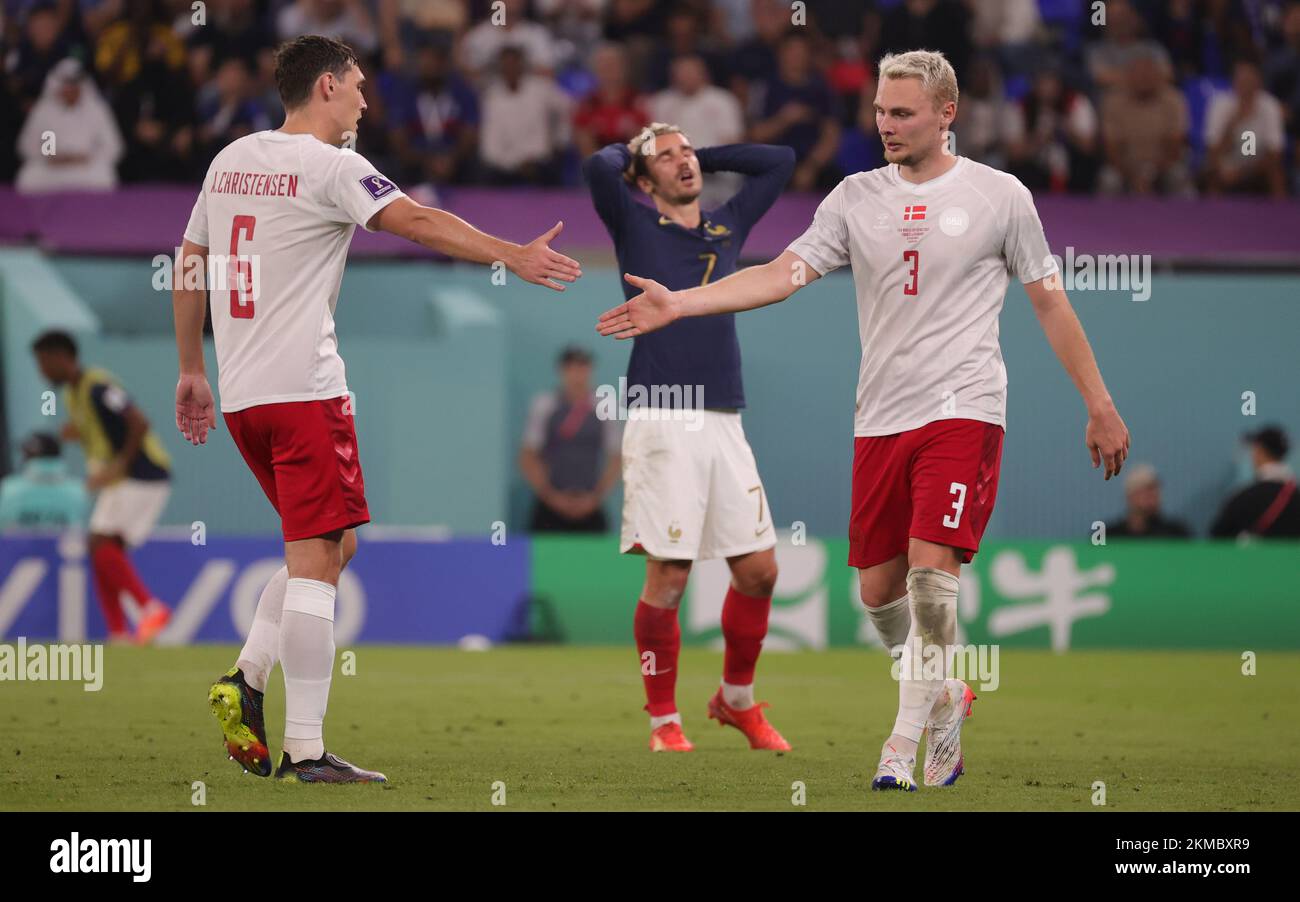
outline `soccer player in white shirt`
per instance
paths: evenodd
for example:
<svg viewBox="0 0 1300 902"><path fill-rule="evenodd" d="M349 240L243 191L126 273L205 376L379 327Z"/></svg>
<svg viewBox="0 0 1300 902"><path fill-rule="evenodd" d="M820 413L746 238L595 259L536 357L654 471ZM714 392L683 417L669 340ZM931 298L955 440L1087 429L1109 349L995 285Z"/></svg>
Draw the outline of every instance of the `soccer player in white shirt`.
<svg viewBox="0 0 1300 902"><path fill-rule="evenodd" d="M338 353L333 316L347 254L356 226L387 231L454 257L480 263L500 261L525 281L559 290L580 275L578 263L548 248L561 223L524 247L492 237L447 212L416 205L354 150L340 148L366 109L357 57L347 45L320 36L304 36L282 45L276 55L276 82L287 113L282 129L255 133L231 143L214 158L187 226L177 268L173 302L180 366L176 397L176 425L193 444L201 444L216 425L213 394L205 376L202 334L206 306L203 275L227 277L211 286L211 307L223 415L234 441L282 520L286 565L270 581L259 601L254 623L235 667L213 685L209 698L231 756L247 770L265 777L272 772L262 715L263 691L276 659L282 664L286 689L285 742L276 777L304 782L385 782L383 774L358 768L325 750L322 729L334 660L333 617L338 575L357 549L354 528L369 521L343 363Z"/></svg>
<svg viewBox="0 0 1300 902"><path fill-rule="evenodd" d="M994 505L1005 422L1006 376L998 340L998 318L1011 275L1021 280L1052 348L1083 398L1088 416L1085 438L1095 468L1104 465L1106 479L1118 473L1129 450L1129 434L1103 382L1087 339L1063 289L1030 194L1014 177L946 152L947 131L956 114L958 88L952 65L938 52L913 51L882 58L875 105L876 121L889 165L846 177L821 203L808 230L774 260L701 287L671 292L654 281L626 275L643 293L600 316L599 333L625 339L661 328L679 318L747 310L782 301L806 283L847 264L853 271L863 349L857 395L849 565L859 568L861 598L887 647L902 655L898 718L884 746L872 789L915 790L912 773L921 735L929 731L924 774L927 786L950 785L964 772L959 730L975 696L963 681L940 677L923 659L954 644L960 565L971 560Z"/></svg>

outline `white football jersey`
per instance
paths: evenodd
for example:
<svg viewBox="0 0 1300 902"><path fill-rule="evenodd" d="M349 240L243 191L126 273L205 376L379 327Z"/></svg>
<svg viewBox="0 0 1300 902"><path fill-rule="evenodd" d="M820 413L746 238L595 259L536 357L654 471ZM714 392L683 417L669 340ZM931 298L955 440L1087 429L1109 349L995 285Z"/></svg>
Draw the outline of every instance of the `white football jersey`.
<svg viewBox="0 0 1300 902"><path fill-rule="evenodd" d="M223 149L211 164L184 234L187 240L209 248L210 305L217 358L221 411L232 412L256 405L341 397L348 392L343 362L338 351L333 317L350 242L357 224L367 227L374 214L404 194L357 152L328 145L310 135L268 130L240 138Z"/></svg>
<svg viewBox="0 0 1300 902"><path fill-rule="evenodd" d="M912 430L939 419L964 418L1006 426L1006 374L1000 350L998 320L1011 274L1028 284L1056 271L1031 194L1015 177L959 156L954 166L942 175L916 186L902 179L895 164L846 177L820 204L810 228L788 247L821 275L851 264L857 298L862 351L855 417L855 436L881 436Z"/></svg>

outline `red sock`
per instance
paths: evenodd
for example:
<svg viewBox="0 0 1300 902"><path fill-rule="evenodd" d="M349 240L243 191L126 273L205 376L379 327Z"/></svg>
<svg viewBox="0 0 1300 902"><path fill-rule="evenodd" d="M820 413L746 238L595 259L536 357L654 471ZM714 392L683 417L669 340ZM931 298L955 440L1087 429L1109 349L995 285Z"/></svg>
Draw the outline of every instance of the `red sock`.
<svg viewBox="0 0 1300 902"><path fill-rule="evenodd" d="M128 631L126 619L120 598L121 585L116 578L116 568L110 565L104 552L109 546L107 542L98 545L92 555L92 569L101 608L110 634L120 634Z"/></svg>
<svg viewBox="0 0 1300 902"><path fill-rule="evenodd" d="M653 717L665 716L676 712L675 689L680 642L680 632L677 609L656 608L639 600L635 613L634 631L640 659L647 700L646 711Z"/></svg>
<svg viewBox="0 0 1300 902"><path fill-rule="evenodd" d="M154 597L143 583L134 567L127 556L124 549L115 542L102 542L96 550L96 561L102 561L105 568L120 589L125 589L143 607Z"/></svg>
<svg viewBox="0 0 1300 902"><path fill-rule="evenodd" d="M772 597L757 598L740 593L733 587L729 587L722 610L721 622L725 645L723 681L733 685L748 685L753 683L756 663L767 631Z"/></svg>

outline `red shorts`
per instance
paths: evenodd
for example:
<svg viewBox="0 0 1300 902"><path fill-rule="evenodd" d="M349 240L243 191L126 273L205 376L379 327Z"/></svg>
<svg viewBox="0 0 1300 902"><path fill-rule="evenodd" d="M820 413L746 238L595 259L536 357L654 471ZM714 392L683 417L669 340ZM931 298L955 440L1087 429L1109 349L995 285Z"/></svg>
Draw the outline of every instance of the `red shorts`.
<svg viewBox="0 0 1300 902"><path fill-rule="evenodd" d="M994 506L1004 432L1002 426L966 419L944 419L900 434L855 438L848 565L859 568L875 566L907 552L910 537L961 549L963 564L972 560Z"/></svg>
<svg viewBox="0 0 1300 902"><path fill-rule="evenodd" d="M334 399L258 405L223 415L231 436L282 521L284 541L294 541L368 523L369 517L352 415L344 411L347 396Z"/></svg>

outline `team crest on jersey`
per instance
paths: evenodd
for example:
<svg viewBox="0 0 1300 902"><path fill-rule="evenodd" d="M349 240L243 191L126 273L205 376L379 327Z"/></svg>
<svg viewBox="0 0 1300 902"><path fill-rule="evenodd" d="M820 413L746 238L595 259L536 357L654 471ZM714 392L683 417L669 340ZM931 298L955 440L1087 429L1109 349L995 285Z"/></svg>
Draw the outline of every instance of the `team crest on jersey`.
<svg viewBox="0 0 1300 902"><path fill-rule="evenodd" d="M375 174L364 177L360 181L372 197L377 200L396 190L395 184L384 177Z"/></svg>
<svg viewBox="0 0 1300 902"><path fill-rule="evenodd" d="M898 230L900 235L910 244L916 244L929 232L931 227L928 223L922 224L926 219L927 205L908 205L904 207L902 216L903 224Z"/></svg>
<svg viewBox="0 0 1300 902"><path fill-rule="evenodd" d="M715 225L706 221L705 226L705 232L711 236L720 237L730 235L732 231L724 225Z"/></svg>

